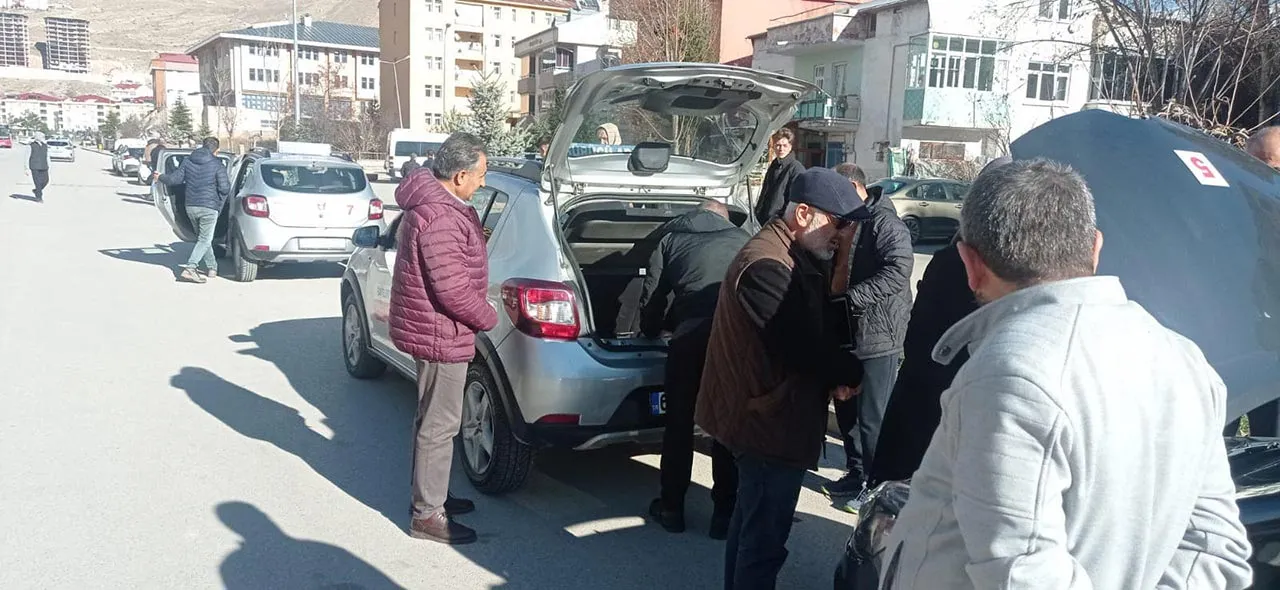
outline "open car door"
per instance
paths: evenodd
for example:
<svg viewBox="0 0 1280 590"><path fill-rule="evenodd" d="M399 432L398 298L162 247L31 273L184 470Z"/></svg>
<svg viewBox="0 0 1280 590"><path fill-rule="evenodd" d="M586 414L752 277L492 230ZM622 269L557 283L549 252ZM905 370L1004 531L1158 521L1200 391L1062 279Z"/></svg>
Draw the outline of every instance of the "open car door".
<svg viewBox="0 0 1280 590"><path fill-rule="evenodd" d="M184 205L179 198L184 187L171 187L158 180L152 184L151 190L153 203L179 239L186 242L194 242L196 238L188 223L184 223L179 220L185 220L185 214ZM179 152L168 150L162 150L159 156L158 161L162 174L175 171L181 163L180 153L184 156L190 153L190 149Z"/></svg>

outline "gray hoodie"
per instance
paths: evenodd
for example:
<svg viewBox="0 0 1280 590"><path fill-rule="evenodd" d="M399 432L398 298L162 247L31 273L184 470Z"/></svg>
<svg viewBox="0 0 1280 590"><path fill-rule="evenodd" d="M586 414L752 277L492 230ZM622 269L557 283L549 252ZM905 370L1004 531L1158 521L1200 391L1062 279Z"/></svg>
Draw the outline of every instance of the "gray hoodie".
<svg viewBox="0 0 1280 590"><path fill-rule="evenodd" d="M1239 514L1221 430L1225 420L1226 387L1195 344L1163 326L1127 295L1116 277L1090 277L1043 284L1020 290L978 309L950 329L935 346L933 358L946 365L966 347L971 355L941 399L942 420L912 481L910 495L888 540L882 587L896 590L1205 588L1235 590L1251 585L1250 548Z"/></svg>

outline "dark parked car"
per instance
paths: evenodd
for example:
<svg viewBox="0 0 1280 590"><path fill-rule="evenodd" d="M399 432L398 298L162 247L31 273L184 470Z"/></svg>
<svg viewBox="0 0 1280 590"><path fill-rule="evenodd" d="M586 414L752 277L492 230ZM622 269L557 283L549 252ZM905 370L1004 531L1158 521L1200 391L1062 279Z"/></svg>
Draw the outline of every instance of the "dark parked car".
<svg viewBox="0 0 1280 590"><path fill-rule="evenodd" d="M1199 132L1159 119L1132 119L1100 111L1085 111L1050 121L1014 142L1012 149L1014 159L1044 157L1068 163L1083 175L1095 195L1098 225L1105 238L1098 274L1118 276L1130 298L1140 303L1163 324L1195 341L1228 387L1227 416L1230 420L1280 397L1280 174L1236 148ZM1254 589L1280 588L1280 438L1228 438L1224 440L1237 490L1237 503L1253 549ZM836 589L877 589L879 561L897 512L906 501L907 490L902 482L889 482L861 509L861 521L847 545L835 577Z"/></svg>

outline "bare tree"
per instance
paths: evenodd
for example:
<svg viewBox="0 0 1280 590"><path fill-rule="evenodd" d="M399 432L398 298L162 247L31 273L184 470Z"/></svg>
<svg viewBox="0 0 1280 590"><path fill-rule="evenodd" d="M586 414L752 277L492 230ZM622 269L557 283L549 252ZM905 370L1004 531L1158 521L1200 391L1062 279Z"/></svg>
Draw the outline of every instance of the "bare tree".
<svg viewBox="0 0 1280 590"><path fill-rule="evenodd" d="M623 53L623 60L628 63L665 62L718 62L719 19L714 4L705 0L615 0L611 8L612 14L621 20L635 22L635 43Z"/></svg>
<svg viewBox="0 0 1280 590"><path fill-rule="evenodd" d="M232 71L229 64L222 68L221 60L214 60L210 67L209 74L202 81L202 91L205 97L207 107L213 107L213 111L218 114L218 130L225 133L228 143L233 142L238 125L238 109L236 103L235 89Z"/></svg>

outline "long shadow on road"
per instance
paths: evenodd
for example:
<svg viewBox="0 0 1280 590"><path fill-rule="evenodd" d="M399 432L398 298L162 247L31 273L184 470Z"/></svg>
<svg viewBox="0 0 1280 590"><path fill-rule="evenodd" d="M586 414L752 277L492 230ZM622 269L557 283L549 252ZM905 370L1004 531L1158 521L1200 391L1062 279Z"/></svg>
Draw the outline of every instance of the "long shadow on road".
<svg viewBox="0 0 1280 590"><path fill-rule="evenodd" d="M342 548L321 542L298 539L289 536L255 506L242 502L226 502L217 506L215 511L220 520L243 539L238 549L225 558L219 569L224 587L230 590L254 590L270 586L286 588L333 588L378 590L402 587L376 568Z"/></svg>
<svg viewBox="0 0 1280 590"><path fill-rule="evenodd" d="M120 260L160 266L173 270L186 261L191 252L193 244L184 242L174 242L169 244L155 244L149 247L119 248L98 250L102 254ZM336 278L341 277L345 267L336 263L311 263L307 264L285 264L264 269L258 275L261 280L282 280ZM218 259L218 275L225 277L232 277L234 269L231 261L224 257ZM143 203L140 201L131 201L124 199L129 202Z"/></svg>
<svg viewBox="0 0 1280 590"><path fill-rule="evenodd" d="M525 488L501 497L478 497L455 464L453 492L477 500L478 511L460 519L480 532L479 542L450 549L507 581L500 588L699 588L719 586L724 544L705 537L711 509L708 490L696 484L689 490L689 533L671 535L642 519L648 499L657 491L657 470L633 459L634 450L624 448L593 452L546 451L539 454L537 466ZM246 437L266 441L302 460L348 495L385 516L403 531L408 522L411 425L415 401L412 383L392 377L373 381L356 381L347 375L342 365L339 317L289 320L262 324L243 335L231 336L232 341L255 345L241 352L268 361L279 369L299 396L323 415L323 424L334 432L331 440L311 430L297 409L255 393L200 368L186 367L170 381L203 409ZM818 516L801 513L790 540L791 560L784 572L783 586L812 587L829 583L831 566L849 532L846 525Z"/></svg>

